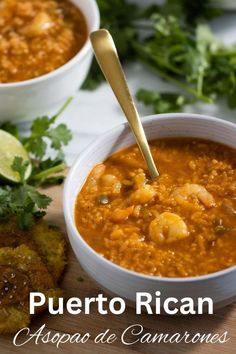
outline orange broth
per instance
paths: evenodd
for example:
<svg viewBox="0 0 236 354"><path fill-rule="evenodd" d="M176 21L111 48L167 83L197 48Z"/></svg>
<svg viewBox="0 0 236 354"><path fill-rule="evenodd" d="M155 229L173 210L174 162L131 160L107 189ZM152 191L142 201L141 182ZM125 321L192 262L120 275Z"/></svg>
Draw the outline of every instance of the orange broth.
<svg viewBox="0 0 236 354"><path fill-rule="evenodd" d="M236 265L236 155L235 150L214 142L196 139L171 138L152 141L149 145L161 175L152 182L149 178L147 168L137 146L132 146L114 154L101 164L94 167L87 179L81 191L78 195L75 207L75 220L77 228L87 243L97 252L109 260L125 268L138 272L150 275L173 277L183 277L203 275L221 270Z"/></svg>

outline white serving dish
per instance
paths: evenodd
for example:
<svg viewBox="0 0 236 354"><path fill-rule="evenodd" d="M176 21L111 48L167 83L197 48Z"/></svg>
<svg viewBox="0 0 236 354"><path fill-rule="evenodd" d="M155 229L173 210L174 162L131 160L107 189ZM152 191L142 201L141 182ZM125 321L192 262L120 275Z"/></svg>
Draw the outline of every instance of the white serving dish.
<svg viewBox="0 0 236 354"><path fill-rule="evenodd" d="M131 271L123 268L107 260L94 251L84 240L77 230L74 220L74 208L76 198L93 166L104 160L110 155L116 151L129 146L135 143L134 138L127 124L122 124L101 136L82 153L72 167L65 183L63 203L66 224L70 242L76 256L84 270L99 284L110 293L120 296L127 300L135 301L136 292L141 291L149 292L154 296L157 290L161 291L163 299L174 296L178 299L188 296L192 297L196 304L198 297L211 297L215 303L215 308L223 306L233 301L236 297L236 266L218 272L203 276L183 278L169 278L154 276L149 276ZM165 137L192 137L203 138L225 144L236 149L236 125L229 122L207 116L185 113L171 114L155 115L147 117L142 120L148 140Z"/></svg>
<svg viewBox="0 0 236 354"><path fill-rule="evenodd" d="M42 76L21 82L13 83L0 84L0 121L10 120L15 121L21 119L25 120L32 119L43 114L48 114L54 111L64 103L67 98L73 95L82 84L87 75L92 59L92 50L89 37L82 49L68 62L59 68L52 72ZM99 10L95 0L70 0L80 8L85 17L87 24L89 33L99 28L100 22Z"/></svg>

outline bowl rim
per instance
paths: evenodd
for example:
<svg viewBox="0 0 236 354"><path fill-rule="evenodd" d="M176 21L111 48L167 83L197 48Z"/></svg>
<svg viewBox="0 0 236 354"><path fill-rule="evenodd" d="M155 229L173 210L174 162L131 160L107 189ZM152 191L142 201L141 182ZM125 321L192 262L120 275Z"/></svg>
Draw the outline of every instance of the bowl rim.
<svg viewBox="0 0 236 354"><path fill-rule="evenodd" d="M54 70L48 73L33 78L22 81L6 83L0 83L0 90L15 88L25 87L45 81L48 79L52 79L63 73L73 67L77 62L82 60L86 56L88 52L92 47L89 38L89 33L93 31L98 30L100 25L100 14L98 6L96 0L85 0L90 2L94 17L94 21L90 29L88 28L88 35L86 40L83 46L71 59L61 66ZM81 10L79 5L72 3L80 9L86 21L87 27L88 27L88 19L86 15Z"/></svg>
<svg viewBox="0 0 236 354"><path fill-rule="evenodd" d="M112 133L122 128L125 129L128 127L128 122L119 124L105 132L98 137L91 143L87 146L77 158L70 169L65 181L63 193L63 211L67 229L70 233L69 238L71 244L70 236L79 240L89 253L97 259L99 263L103 263L107 266L128 276L134 276L143 280L147 280L158 281L168 283L193 283L202 281L206 281L228 275L230 273L236 271L236 265L219 271L203 275L187 277L167 277L148 275L127 269L117 264L116 264L102 256L98 253L87 243L78 230L75 224L74 215L70 211L69 199L67 197L67 192L73 174L77 171L81 161L85 158L87 154L97 148L104 139ZM153 121L153 119L163 120L164 121L182 118L195 119L197 118L203 121L210 121L213 123L220 123L230 128L236 129L236 124L222 119L207 115L191 113L167 113L163 114L155 114L142 117L142 122L147 123ZM78 194L77 189L76 192ZM74 212L74 205L73 210Z"/></svg>

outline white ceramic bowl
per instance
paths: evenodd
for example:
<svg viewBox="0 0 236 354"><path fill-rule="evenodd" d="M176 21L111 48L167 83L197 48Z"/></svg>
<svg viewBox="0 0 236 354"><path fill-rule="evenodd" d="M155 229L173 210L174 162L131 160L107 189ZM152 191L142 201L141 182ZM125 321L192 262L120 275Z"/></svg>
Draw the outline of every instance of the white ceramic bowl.
<svg viewBox="0 0 236 354"><path fill-rule="evenodd" d="M9 120L32 119L46 112L48 114L58 109L68 97L72 96L75 92L82 84L89 70L92 58L92 47L88 38L81 51L68 62L59 68L52 72L42 76L21 82L13 83L0 84L0 121ZM89 33L99 28L100 22L99 10L95 0L69 0L80 8L85 17L87 24Z"/></svg>
<svg viewBox="0 0 236 354"><path fill-rule="evenodd" d="M81 154L71 169L66 181L64 192L64 211L68 234L74 252L85 271L103 288L128 300L134 301L136 292L141 291L146 291L154 295L157 290L161 291L163 299L174 296L179 299L186 296L191 296L196 302L198 297L212 297L216 308L224 305L234 300L236 296L236 266L218 272L203 276L184 278L169 278L153 276L148 276L125 269L105 259L95 252L84 240L77 230L74 221L74 212L75 200L84 183L87 176L95 164L101 162L114 152L129 146L135 143L134 138L127 124L123 124L105 134L100 137ZM150 140L157 138L168 137L194 137L207 139L228 145L236 149L236 125L222 120L206 116L191 114L184 114L170 114L156 115L147 117L142 120L147 137Z"/></svg>

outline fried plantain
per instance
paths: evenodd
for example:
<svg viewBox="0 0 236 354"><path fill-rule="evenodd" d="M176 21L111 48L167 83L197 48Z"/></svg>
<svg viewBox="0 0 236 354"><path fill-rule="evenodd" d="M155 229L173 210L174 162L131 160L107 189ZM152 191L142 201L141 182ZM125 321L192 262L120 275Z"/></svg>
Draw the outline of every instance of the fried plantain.
<svg viewBox="0 0 236 354"><path fill-rule="evenodd" d="M55 280L59 279L64 269L66 262L65 249L66 247L65 240L62 233L57 229L49 225L43 220L37 221L30 231L20 230L15 220L13 219L7 222L0 222L0 247L17 247L23 244L25 244L30 248L37 251L47 266L48 270L53 276Z"/></svg>
<svg viewBox="0 0 236 354"><path fill-rule="evenodd" d="M52 276L38 254L27 246L22 244L21 246L14 248L6 247L0 248L0 333L13 333L24 327L28 326L30 322L29 307L29 293L33 291L37 292L41 292L45 294L46 298L52 297L56 303L56 300L62 295L62 291L57 287ZM46 305L38 309L39 312L45 309Z"/></svg>

